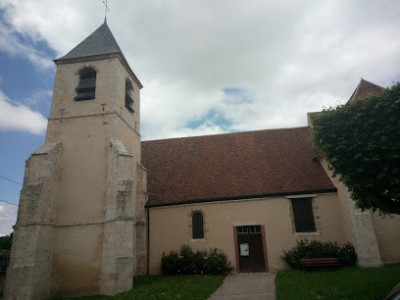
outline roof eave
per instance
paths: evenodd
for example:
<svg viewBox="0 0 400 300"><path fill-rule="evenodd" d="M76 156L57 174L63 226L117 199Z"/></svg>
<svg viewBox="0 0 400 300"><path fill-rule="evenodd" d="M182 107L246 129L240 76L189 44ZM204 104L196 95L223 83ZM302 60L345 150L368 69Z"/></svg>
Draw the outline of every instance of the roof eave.
<svg viewBox="0 0 400 300"><path fill-rule="evenodd" d="M337 188L327 188L325 189L312 190L300 191L287 192L253 195L239 196L231 197L227 197L207 199L197 199L168 203L150 204L146 204L146 208L164 207L171 206L175 206L193 204L197 204L215 202L234 201L243 200L278 197L283 197L297 195L320 194L333 193L337 193Z"/></svg>
<svg viewBox="0 0 400 300"><path fill-rule="evenodd" d="M72 63L77 63L81 62L94 61L106 59L115 57L119 58L121 62L125 67L128 71L128 72L133 78L136 83L139 87L140 89L144 87L143 86L135 74L132 70L123 54L122 55L120 52L110 53L97 55L80 57L74 58L59 58L54 60L54 63L57 65Z"/></svg>

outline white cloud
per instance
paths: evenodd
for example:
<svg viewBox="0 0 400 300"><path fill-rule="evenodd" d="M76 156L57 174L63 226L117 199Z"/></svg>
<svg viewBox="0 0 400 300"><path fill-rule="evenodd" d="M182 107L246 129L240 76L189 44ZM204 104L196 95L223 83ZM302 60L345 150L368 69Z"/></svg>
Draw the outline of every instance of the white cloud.
<svg viewBox="0 0 400 300"><path fill-rule="evenodd" d="M4 94L0 90L0 130L11 130L26 131L35 134L39 135L44 134L47 126L47 119L42 115L38 112L32 110L27 106L20 104L11 104Z"/></svg>
<svg viewBox="0 0 400 300"><path fill-rule="evenodd" d="M31 105L36 105L40 104L44 102L48 104L50 106L51 103L50 102L52 97L53 91L49 90L38 90L33 92L32 93L32 94L28 96L29 97L23 99L23 102L28 104Z"/></svg>
<svg viewBox="0 0 400 300"><path fill-rule="evenodd" d="M16 33L11 30L7 29L1 21L0 23L0 51L4 51L13 56L18 56L23 57L27 59L32 62L35 66L44 69L54 68L54 63L47 57L42 53L29 44L25 44L17 37Z"/></svg>
<svg viewBox="0 0 400 300"><path fill-rule="evenodd" d="M18 208L18 206L12 205L2 202L0 202L0 236L2 236L10 234L13 230L12 226L16 223L17 214Z"/></svg>
<svg viewBox="0 0 400 300"><path fill-rule="evenodd" d="M306 125L306 112L334 105L349 98L361 77L386 87L400 77L400 18L400 2L396 0L376 1L372 0L282 1L256 0L252 1L230 0L213 1L157 0L131 3L116 0L110 2L109 25L132 67L144 85L141 99L142 135L145 139L226 131L246 130ZM15 32L34 41L45 41L60 55L64 55L101 24L104 14L104 8L100 1L58 1L44 0L38 1L4 0L5 19ZM227 98L223 91L227 87L244 89L252 95L251 101L243 102ZM229 123L224 126L206 117L213 109ZM204 120L194 129L189 125L192 121Z"/></svg>

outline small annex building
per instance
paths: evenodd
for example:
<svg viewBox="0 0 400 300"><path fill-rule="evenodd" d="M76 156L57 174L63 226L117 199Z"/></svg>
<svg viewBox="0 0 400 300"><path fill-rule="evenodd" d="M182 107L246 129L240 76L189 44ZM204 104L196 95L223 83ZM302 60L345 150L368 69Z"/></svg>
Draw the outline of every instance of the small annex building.
<svg viewBox="0 0 400 300"><path fill-rule="evenodd" d="M178 250L184 243L195 249L219 248L226 254L235 272L276 272L287 268L281 257L282 251L293 247L299 239L328 241L355 244L359 266L375 266L400 260L400 216L383 218L376 213L356 209L344 185L334 178L310 139L310 126L147 141L142 141L140 133L140 92L142 85L129 65L106 22L63 57L55 60L57 68L45 143L27 159L9 267L7 271L4 299L34 299L101 294L112 295L131 289L134 275L160 274L162 254ZM381 93L383 88L362 79L350 99L354 101L368 93Z"/></svg>

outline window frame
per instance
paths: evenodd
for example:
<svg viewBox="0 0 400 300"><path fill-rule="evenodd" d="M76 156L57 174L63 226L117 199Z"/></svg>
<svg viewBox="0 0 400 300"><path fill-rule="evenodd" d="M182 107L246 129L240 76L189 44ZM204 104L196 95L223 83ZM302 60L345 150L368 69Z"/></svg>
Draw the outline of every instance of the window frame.
<svg viewBox="0 0 400 300"><path fill-rule="evenodd" d="M204 216L202 212L200 211L196 211L194 212L193 212L191 217L192 227L192 239L196 240L200 239L204 239L205 235L204 234Z"/></svg>
<svg viewBox="0 0 400 300"><path fill-rule="evenodd" d="M290 198L293 217L293 222L294 228L296 233L317 233L315 214L314 213L312 197L303 197L299 198Z"/></svg>

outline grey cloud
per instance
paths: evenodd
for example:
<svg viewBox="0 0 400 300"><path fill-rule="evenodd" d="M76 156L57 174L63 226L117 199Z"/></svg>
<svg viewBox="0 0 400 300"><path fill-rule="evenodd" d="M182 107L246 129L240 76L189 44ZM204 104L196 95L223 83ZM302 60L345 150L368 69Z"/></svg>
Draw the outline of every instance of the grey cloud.
<svg viewBox="0 0 400 300"><path fill-rule="evenodd" d="M18 206L12 205L2 202L0 202L0 236L8 235L9 234L13 231L12 227L16 222L16 218L17 214Z"/></svg>
<svg viewBox="0 0 400 300"><path fill-rule="evenodd" d="M131 4L124 1L110 1L109 24L133 69L144 85L142 92L142 136L146 139L215 132L306 125L306 111L315 111L345 101L351 94L361 76L383 86L387 86L400 77L400 42L397 38L400 30L400 2L393 0L376 1L372 0L345 1L341 0L319 1L251 1L227 0L215 1L153 0ZM103 8L97 1L59 1L41 0L30 4L26 1L18 3L8 14L8 19L16 31L48 42L59 54L64 54L89 34L102 22ZM228 129L208 121L195 129L187 128L188 121L202 119L211 109L215 109L232 123ZM222 90L228 87L246 88L254 97L250 103L228 102Z"/></svg>

